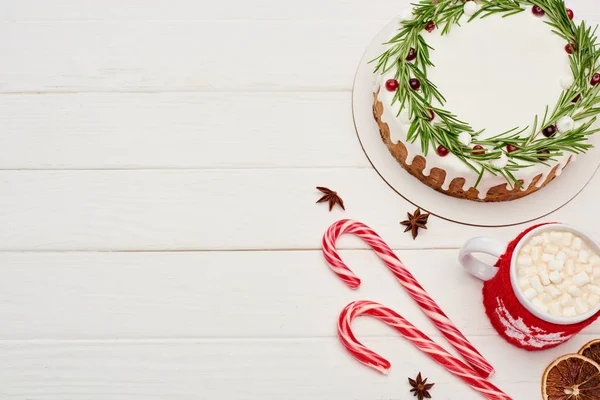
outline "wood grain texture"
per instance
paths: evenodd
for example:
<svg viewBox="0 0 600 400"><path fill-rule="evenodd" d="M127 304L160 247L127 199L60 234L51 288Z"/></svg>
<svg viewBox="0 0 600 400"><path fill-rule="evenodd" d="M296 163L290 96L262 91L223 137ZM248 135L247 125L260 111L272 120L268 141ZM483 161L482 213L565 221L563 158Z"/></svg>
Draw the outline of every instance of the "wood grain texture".
<svg viewBox="0 0 600 400"><path fill-rule="evenodd" d="M0 92L10 92L157 91L313 91L317 90L338 91L350 91L358 63L367 45L387 21L299 21L205 21L201 23L194 21L62 22L0 23L0 36L8 39L0 41L0 50L5 56L0 68Z"/></svg>
<svg viewBox="0 0 600 400"><path fill-rule="evenodd" d="M37 0L21 0L0 2L0 14L4 20L28 21L63 20L85 21L108 20L265 20L278 19L301 20L307 19L336 21L341 20L390 19L411 2L407 0L374 0L367 2L357 2L349 0L329 0L325 2L316 0L306 0L302 2L280 2L269 0L256 0L244 2L233 0L214 2L191 0L175 0L167 2L159 0L87 0L84 7L76 0L55 0L51 3ZM566 0L567 5L580 12L595 15L599 15L592 2L588 0Z"/></svg>
<svg viewBox="0 0 600 400"><path fill-rule="evenodd" d="M497 229L462 226L432 217L428 227L415 242L409 234L403 234L399 224L414 207L395 193L370 169L307 169L171 171L142 170L134 171L0 171L0 227L0 250L228 250L251 249L318 249L325 229L338 219L350 217L370 225L392 246L398 248L458 248L468 239L477 235L491 235L507 242L524 228L519 226ZM566 221L598 237L596 221L580 211L595 201L598 178L568 205L545 220ZM325 204L314 204L320 196L314 186L328 186L340 193L346 204L346 212L336 209L330 213ZM357 238L344 238L340 242L341 247L366 248Z"/></svg>
<svg viewBox="0 0 600 400"><path fill-rule="evenodd" d="M55 339L166 338L256 338L335 337L335 320L343 306L352 301L366 298L375 300L396 310L432 337L440 337L439 333L372 251L342 251L342 257L364 282L360 290L351 291L327 267L320 251L295 252L103 253L0 253L0 264L3 268L0 290L4 298L0 313L0 321L12 321L0 330L0 339ZM399 256L466 336L497 336L486 318L480 301L482 283L464 272L458 263L456 250L430 251L398 251ZM363 336L378 335L377 323L364 323ZM600 335L600 326L592 326L585 332Z"/></svg>
<svg viewBox="0 0 600 400"><path fill-rule="evenodd" d="M366 344L390 360L392 367L388 376L381 375L352 360L335 338L300 340L216 340L142 341L20 342L0 342L0 394L4 399L67 400L165 399L192 400L197 398L254 400L259 399L320 400L373 399L408 399L410 395L406 377L414 377L420 370L436 384L432 394L433 398L475 400L481 397L399 337L364 339ZM486 350L492 363L499 371L492 381L517 400L539 399L540 388L539 383L543 367L565 351L574 350L591 336L582 335L569 347L529 355L519 349L503 346L499 337L474 337L475 346ZM358 326L354 331L360 338L362 331ZM390 329L379 325L383 332Z"/></svg>
<svg viewBox="0 0 600 400"><path fill-rule="evenodd" d="M350 91L357 65L366 47L379 30L401 10L404 5L398 5L382 19L335 20L313 20L300 18L292 20L216 20L198 21L161 19L113 21L109 20L33 21L5 21L0 23L0 49L4 56L0 69L0 93L33 92L130 91L143 92L166 91L213 91L217 90L252 91L260 90L277 91L317 91ZM594 3L579 1L577 11L578 17L600 20L600 13ZM201 10L207 6L201 3L194 9ZM127 6L118 6L114 10L126 10ZM82 6L72 6L79 11ZM15 7L12 1L7 7Z"/></svg>
<svg viewBox="0 0 600 400"><path fill-rule="evenodd" d="M28 95L0 95L0 131L5 132L0 137L0 169L45 169L212 168L351 167L371 167L358 144L352 119L350 93L243 93L227 92L223 93L149 93L145 94L99 93Z"/></svg>
<svg viewBox="0 0 600 400"><path fill-rule="evenodd" d="M410 396L405 379L421 370L436 383L434 399L469 400L479 397L380 323L362 318L354 324L358 337L394 363L388 378L370 371L350 358L335 339L335 317L347 302L366 297L393 307L449 348L371 251L345 250L341 255L364 282L360 290L351 292L328 269L319 250L321 235L330 224L344 216L362 220L381 233L449 315L500 371L493 380L517 400L538 399L541 371L556 355L573 351L600 333L595 325L563 347L530 355L507 345L489 328L479 300L481 283L466 275L456 263L456 250L467 238L484 233L506 241L523 228L486 229L461 226L434 218L414 242L398 223L415 208L392 191L371 169L357 142L350 114L350 93L356 66L367 44L409 1L354 2L347 0L288 2L265 0L212 2L192 0L55 0L9 0L0 2L0 131L0 322L0 400L293 400L404 399ZM600 238L595 209L598 178L571 204L546 219L570 222ZM318 184L340 191L348 210L328 213L325 205L316 205ZM577 16L600 20L600 7L588 0L570 0ZM355 238L342 237L338 247L363 250L366 246Z"/></svg>
<svg viewBox="0 0 600 400"><path fill-rule="evenodd" d="M176 0L167 2L160 0L88 0L83 8L77 0L54 0L52 4L35 0L20 0L20 1L0 3L0 13L2 20L29 21L46 21L50 20L71 21L126 20L278 20L322 20L335 21L342 20L391 19L390 15L408 4L408 0L374 0L368 3L357 3L351 0L329 0L325 2L316 0L306 0L302 2L280 2L269 0L256 0L244 2L233 0L227 0L214 3L206 1L188 0Z"/></svg>

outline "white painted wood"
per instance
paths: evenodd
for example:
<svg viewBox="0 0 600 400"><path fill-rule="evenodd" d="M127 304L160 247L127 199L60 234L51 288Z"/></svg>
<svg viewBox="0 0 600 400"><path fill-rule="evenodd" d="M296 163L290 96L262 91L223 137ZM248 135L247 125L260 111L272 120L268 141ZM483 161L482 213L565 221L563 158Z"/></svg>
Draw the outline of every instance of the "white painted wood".
<svg viewBox="0 0 600 400"><path fill-rule="evenodd" d="M0 169L34 169L57 168L75 169L116 168L213 168L338 167L371 167L358 143L353 124L349 93L151 93L143 94L101 93L28 95L4 95L0 96L0 155Z"/></svg>
<svg viewBox="0 0 600 400"><path fill-rule="evenodd" d="M1 51L4 60L0 65L0 92L145 91L162 91L267 90L271 91L294 90L349 90L359 60L370 40L402 7L398 6L389 17L379 20L360 19L356 20L265 20L253 21L239 20L215 21L76 21L0 22ZM596 6L582 1L577 16L599 20L600 13ZM371 4L365 2L361 9Z"/></svg>
<svg viewBox="0 0 600 400"><path fill-rule="evenodd" d="M352 217L370 224L399 251L400 256L449 315L499 370L494 380L517 400L538 399L540 376L547 363L600 334L597 324L569 343L552 351L530 354L506 345L490 328L479 300L481 284L462 272L455 259L457 247L474 234L488 234L506 241L524 227L485 229L461 226L435 218L415 242L397 223L415 208L389 189L370 168L356 140L350 116L350 91L357 63L370 40L408 1L353 2L346 0L287 2L271 0L235 1L79 0L9 0L0 2L0 114L0 378L0 400L142 400L409 399L406 378L421 370L436 382L434 399L478 399L477 395L376 321L360 320L354 326L359 337L394 363L389 377L380 376L349 358L335 337L335 317L347 302L366 297L390 305L448 347L371 251L347 250L342 256L363 279L363 288L353 293L328 270L319 251L322 232L337 218ZM600 177L572 203L547 219L572 223L600 238L594 206ZM325 205L315 205L317 184L336 188L345 199L348 211L328 213ZM588 0L569 1L578 16L600 20L600 7ZM358 239L340 239L341 248L366 248ZM205 250L200 252L168 252L164 250Z"/></svg>
<svg viewBox="0 0 600 400"><path fill-rule="evenodd" d="M391 19L401 8L410 4L409 0L374 0L367 2L359 2L348 0L330 0L326 1L308 0L301 2L280 2L269 0L256 0L243 2L231 0L217 2L190 0L178 0L166 2L159 0L87 0L84 7L78 0L55 0L51 2L36 0L21 0L13 2L7 1L0 3L0 14L3 20L30 21L59 20L77 20L93 21L100 20L252 20L279 19L302 20L308 19L317 20L340 20ZM578 12L593 14L596 10L593 3L588 0L566 0L567 4Z"/></svg>
<svg viewBox="0 0 600 400"><path fill-rule="evenodd" d="M194 20L198 21L215 20L307 20L358 20L388 18L400 7L408 4L409 0L375 0L368 2L357 2L350 0L329 0L325 2L316 0L308 0L301 2L280 2L269 0L255 0L243 2L231 0L217 2L190 0L178 0L166 2L161 0L87 0L84 7L75 0L55 0L51 3L38 0L20 0L0 3L1 20L29 21L64 20L86 21L109 20Z"/></svg>
<svg viewBox="0 0 600 400"><path fill-rule="evenodd" d="M180 171L0 171L0 250L215 250L238 249L320 249L320 240L327 227L340 218L357 219L371 226L392 246L398 248L457 248L474 235L490 235L506 241L522 230L523 226L495 229L457 226L453 223L432 217L426 230L414 242L398 223L416 208L395 193L370 169L269 169ZM570 223L600 238L597 222L585 210L595 203L599 176L571 203L546 219ZM319 184L340 192L346 203L346 212L336 209L329 214L326 204L314 204L321 194L315 189ZM366 248L357 238L343 238L339 245Z"/></svg>
<svg viewBox="0 0 600 400"><path fill-rule="evenodd" d="M0 253L0 262L2 266L0 321L12 321L0 330L0 339L56 339L165 338L194 337L210 338L311 337L334 337L335 321L342 307L352 301L365 298L372 299L395 309L430 336L440 337L438 332L372 251L344 251L341 256L364 281L360 290L351 291L327 267L320 251L297 252L104 253ZM482 283L470 277L457 263L457 250L430 251L416 250L397 252L410 270L466 336L497 335L484 315L481 299ZM363 336L378 334L377 324L365 324ZM600 326L591 326L586 333L600 335Z"/></svg>
<svg viewBox="0 0 600 400"><path fill-rule="evenodd" d="M90 341L66 342L8 341L0 342L0 393L4 399L68 400L173 399L177 400L210 399L236 399L245 400L268 399L304 399L331 400L387 398L412 399L406 377L414 377L420 370L436 384L431 393L433 398L477 400L483 398L400 338L395 336L387 338L371 338L363 342L390 360L392 367L388 376L381 375L352 360L335 338L280 340L276 339L238 340L209 340L193 339L169 341ZM490 360L499 370L493 381L516 400L532 400L540 397L540 380L544 367L563 352L573 351L592 337L580 335L575 343L546 352L530 353L505 345L499 337L476 337L473 341L476 346L487 350ZM389 328L379 325L380 332L393 334ZM355 334L361 338L361 329L357 320Z"/></svg>
<svg viewBox="0 0 600 400"><path fill-rule="evenodd" d="M0 51L4 56L0 68L0 92L159 91L213 91L217 90L250 91L307 91L324 90L331 91L350 90L358 62L368 43L381 28L385 21L362 21L262 21L258 22L236 21L192 21L64 22L0 23L0 36L8 39L0 41Z"/></svg>

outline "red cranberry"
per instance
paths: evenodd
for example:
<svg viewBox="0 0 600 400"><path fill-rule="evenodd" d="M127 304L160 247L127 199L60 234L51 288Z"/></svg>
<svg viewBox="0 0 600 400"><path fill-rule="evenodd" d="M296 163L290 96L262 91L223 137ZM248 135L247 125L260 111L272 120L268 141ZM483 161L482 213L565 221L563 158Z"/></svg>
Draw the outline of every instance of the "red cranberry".
<svg viewBox="0 0 600 400"><path fill-rule="evenodd" d="M546 149L541 149L537 151L538 155L546 154L550 154L550 151ZM546 157L539 157L537 158L541 161L546 161L550 158Z"/></svg>
<svg viewBox="0 0 600 400"><path fill-rule="evenodd" d="M572 20L573 20L574 16L574 12L571 9L567 8L566 11L569 19Z"/></svg>
<svg viewBox="0 0 600 400"><path fill-rule="evenodd" d="M444 157L448 155L449 154L449 150L445 147L441 145L439 145L437 149L437 152L439 156Z"/></svg>
<svg viewBox="0 0 600 400"><path fill-rule="evenodd" d="M417 55L417 54L415 49L411 47L406 58L406 61L412 61L416 59Z"/></svg>
<svg viewBox="0 0 600 400"><path fill-rule="evenodd" d="M432 21L431 21L425 26L425 30L429 31L427 32L432 32L436 27L435 23Z"/></svg>
<svg viewBox="0 0 600 400"><path fill-rule="evenodd" d="M591 80L591 85L594 86L598 85L600 82L600 73L594 73L594 74Z"/></svg>
<svg viewBox="0 0 600 400"><path fill-rule="evenodd" d="M390 80L387 80L385 85L387 90L391 92L395 91L397 90L399 86L399 82L397 80L393 79L388 79Z"/></svg>
<svg viewBox="0 0 600 400"><path fill-rule="evenodd" d="M484 147L480 145L475 145L473 148L473 150L479 150L477 151L473 151L472 154L475 155L484 155L485 153Z"/></svg>
<svg viewBox="0 0 600 400"><path fill-rule="evenodd" d="M409 83L410 87L414 90L419 90L421 85L419 80L415 78L411 78L409 81Z"/></svg>
<svg viewBox="0 0 600 400"><path fill-rule="evenodd" d="M536 5L532 7L532 10L533 14L539 17L541 17L545 15L545 11L539 6Z"/></svg>
<svg viewBox="0 0 600 400"><path fill-rule="evenodd" d="M519 148L513 145L509 144L506 147L507 152L511 153L512 152L519 150Z"/></svg>
<svg viewBox="0 0 600 400"><path fill-rule="evenodd" d="M572 43L571 44L567 44L565 47L565 51L569 54L573 54L577 49L576 44Z"/></svg>
<svg viewBox="0 0 600 400"><path fill-rule="evenodd" d="M542 132L544 136L549 137L550 137L554 136L557 130L557 129L556 125L551 125L545 128L544 128Z"/></svg>
<svg viewBox="0 0 600 400"><path fill-rule="evenodd" d="M578 94L572 101L572 103L576 103L580 100L581 96L581 94Z"/></svg>
<svg viewBox="0 0 600 400"><path fill-rule="evenodd" d="M429 117L429 121L431 122L435 118L435 114L433 110L432 109L428 109Z"/></svg>

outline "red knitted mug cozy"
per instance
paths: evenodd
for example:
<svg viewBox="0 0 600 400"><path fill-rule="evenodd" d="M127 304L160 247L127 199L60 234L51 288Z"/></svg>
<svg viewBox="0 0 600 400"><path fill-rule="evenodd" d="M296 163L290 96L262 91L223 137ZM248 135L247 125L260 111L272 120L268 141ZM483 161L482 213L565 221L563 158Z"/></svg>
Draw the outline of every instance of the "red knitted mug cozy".
<svg viewBox="0 0 600 400"><path fill-rule="evenodd" d="M529 351L534 351L552 348L564 343L592 323L600 316L600 312L589 319L580 323L569 325L560 325L547 322L538 318L528 311L518 300L511 284L510 271L510 266L513 253L520 240L530 231L545 224L540 224L527 229L508 245L506 252L499 258L496 264L498 271L494 278L485 282L483 289L483 300L487 316L498 333L511 344Z"/></svg>

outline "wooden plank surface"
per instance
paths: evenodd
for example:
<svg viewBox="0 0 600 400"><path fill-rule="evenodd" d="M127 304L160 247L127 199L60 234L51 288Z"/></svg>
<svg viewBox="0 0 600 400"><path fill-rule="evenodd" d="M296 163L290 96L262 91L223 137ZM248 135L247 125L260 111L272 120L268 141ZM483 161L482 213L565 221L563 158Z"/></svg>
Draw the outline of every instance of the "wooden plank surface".
<svg viewBox="0 0 600 400"><path fill-rule="evenodd" d="M0 14L3 20L28 21L40 21L55 20L62 21L133 20L286 20L345 20L392 19L402 8L407 6L408 1L386 0L374 0L367 2L359 2L348 0L330 0L325 2L316 0L306 0L302 2L278 2L270 0L256 0L245 2L230 0L215 2L191 0L175 0L167 2L159 0L87 0L84 7L76 0L56 0L49 2L34 0L21 0L0 3ZM590 0L566 0L567 5L578 11L586 14L588 18L600 15Z"/></svg>
<svg viewBox="0 0 600 400"><path fill-rule="evenodd" d="M598 323L565 345L547 352L527 353L507 345L492 331L479 302L482 283L466 275L456 261L457 248L472 235L489 235L504 241L515 236L524 226L490 229L463 226L432 217L428 229L414 242L398 223L415 207L390 190L370 166L358 144L351 119L350 96L356 65L373 36L408 4L408 0L278 2L269 0L207 2L194 0L55 0L7 0L0 3L0 194L0 400L160 400L408 399L407 377L421 371L435 382L434 399L467 400L481 398L381 324L364 318L354 324L357 335L394 364L387 378L372 372L350 358L335 339L335 319L341 308L354 299L369 298L393 307L442 344L449 347L371 251L357 238L343 237L339 242L343 258L364 281L360 291L351 291L328 270L320 251L320 236L333 221L347 217L367 222L390 243L434 298L499 371L493 380L516 400L537 400L542 369L556 356L577 350L581 344L600 335ZM596 208L599 177L570 204L544 220L566 221L600 238ZM318 184L339 190L348 210L329 213L324 205L316 205ZM577 16L600 22L600 6L588 0L568 0Z"/></svg>
<svg viewBox="0 0 600 400"><path fill-rule="evenodd" d="M8 39L0 42L0 51L7 56L0 66L0 93L41 92L123 91L145 92L166 91L319 91L350 91L357 66L366 47L375 35L389 21L301 21L211 21L154 21L30 22L0 22L0 35Z"/></svg>
<svg viewBox="0 0 600 400"><path fill-rule="evenodd" d="M0 339L92 339L129 338L186 338L335 337L335 319L342 307L354 300L372 299L397 310L433 338L440 334L372 251L342 251L342 257L364 282L358 291L349 290L327 267L320 251L297 251L293 252L211 252L147 253L0 253L0 265L4 266L0 289L6 298L0 310L0 320L11 321L0 332ZM486 317L480 300L482 283L464 272L458 263L456 250L427 251L415 250L397 252L415 276L465 335L496 336ZM363 336L378 335L377 323L364 323ZM600 326L591 326L586 333L600 335Z"/></svg>
<svg viewBox="0 0 600 400"><path fill-rule="evenodd" d="M341 168L315 169L294 169L81 171L0 171L0 227L0 250L104 250L229 250L252 249L319 249L321 237L329 225L341 218L352 218L370 225L394 248L460 248L469 237L487 235L507 242L525 227L485 228L458 225L438 218L431 218L428 227L415 241L398 223L416 208L387 187L374 170ZM544 220L566 221L598 237L598 224L584 210L595 201L598 178L569 204ZM330 214L325 204L314 205L320 194L314 187L321 185L337 190L346 201L346 213L337 208ZM340 240L342 248L367 248L359 239L351 237Z"/></svg>
<svg viewBox="0 0 600 400"><path fill-rule="evenodd" d="M351 112L351 95L347 93L261 93L218 92L214 93L98 93L23 95L0 95L0 132L0 169L113 169L148 168L157 169L206 168L371 167L358 144Z"/></svg>
<svg viewBox="0 0 600 400"><path fill-rule="evenodd" d="M191 400L200 397L207 399L299 399L334 400L379 398L404 399L411 397L406 377L415 377L419 370L437 384L431 395L441 399L480 399L480 396L399 337L367 339L364 343L390 360L392 367L387 377L379 374L351 359L335 338L304 340L300 339L216 340L189 339L172 341L77 341L59 342L0 341L1 393L5 399L38 399L51 400L162 399ZM583 344L590 336L583 335L567 348L525 355L521 349L503 347L499 337L477 337L472 339L476 346L486 349L490 360L499 371L492 381L517 400L540 398L540 379L544 365L563 352ZM385 332L390 328L380 327Z"/></svg>

